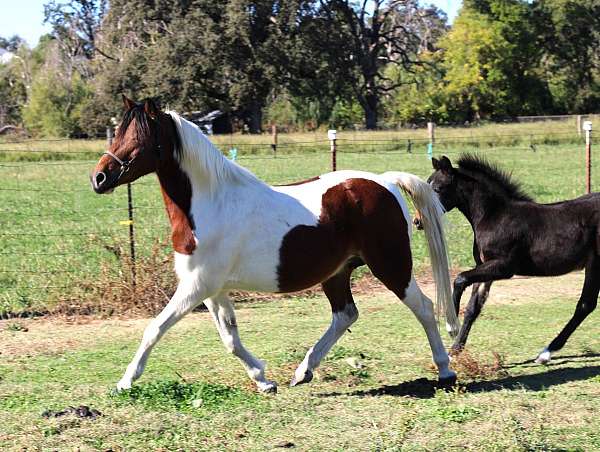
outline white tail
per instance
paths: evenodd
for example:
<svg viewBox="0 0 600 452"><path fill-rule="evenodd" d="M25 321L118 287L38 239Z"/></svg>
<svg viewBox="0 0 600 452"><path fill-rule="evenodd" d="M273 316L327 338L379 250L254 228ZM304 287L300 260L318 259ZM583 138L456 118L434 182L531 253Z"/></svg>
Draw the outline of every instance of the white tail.
<svg viewBox="0 0 600 452"><path fill-rule="evenodd" d="M398 172L385 172L382 177L395 183L409 195L422 220L423 228L427 239L433 274L436 287L436 304L438 315L445 314L448 329L451 335L456 335L461 327L451 296L451 287L448 263L449 263L442 219L444 213L444 209L437 196L428 183L413 174Z"/></svg>

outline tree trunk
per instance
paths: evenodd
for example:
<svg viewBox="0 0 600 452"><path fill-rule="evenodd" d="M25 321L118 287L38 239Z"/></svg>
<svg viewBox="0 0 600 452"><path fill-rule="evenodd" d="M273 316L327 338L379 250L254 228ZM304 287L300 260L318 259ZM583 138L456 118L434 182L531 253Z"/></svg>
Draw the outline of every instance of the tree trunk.
<svg viewBox="0 0 600 452"><path fill-rule="evenodd" d="M367 94L365 97L365 101L362 106L364 110L365 116L365 126L367 130L373 130L377 128L378 116L378 97L373 94Z"/></svg>
<svg viewBox="0 0 600 452"><path fill-rule="evenodd" d="M253 134L261 133L262 129L261 130L262 124L262 107L258 104L252 104L249 109L248 112L247 124L249 128L249 132Z"/></svg>

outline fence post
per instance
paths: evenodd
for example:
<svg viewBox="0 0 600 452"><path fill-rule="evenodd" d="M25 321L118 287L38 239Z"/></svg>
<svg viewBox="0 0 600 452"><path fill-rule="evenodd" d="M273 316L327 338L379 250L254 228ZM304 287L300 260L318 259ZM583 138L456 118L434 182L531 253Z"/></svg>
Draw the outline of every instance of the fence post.
<svg viewBox="0 0 600 452"><path fill-rule="evenodd" d="M276 157L277 146L278 142L277 129L276 123L271 126L272 134L272 142L271 147L273 151L274 157Z"/></svg>
<svg viewBox="0 0 600 452"><path fill-rule="evenodd" d="M582 115L577 115L576 118L576 125L578 136L581 136L582 132Z"/></svg>
<svg viewBox="0 0 600 452"><path fill-rule="evenodd" d="M133 212L133 204L132 189L131 184L127 184L128 206L128 217L129 231L130 253L130 258L131 260L130 265L132 285L135 291L136 283L136 268L135 245L134 229Z"/></svg>
<svg viewBox="0 0 600 452"><path fill-rule="evenodd" d="M328 138L330 141L330 146L332 162L332 171L336 171L337 166L336 157L337 152L336 139L336 135L337 131L335 129L331 129L329 130L328 131Z"/></svg>
<svg viewBox="0 0 600 452"><path fill-rule="evenodd" d="M586 190L588 194L591 193L592 188L591 179L592 156L591 155L591 143L592 121L585 121L582 127L586 134Z"/></svg>
<svg viewBox="0 0 600 452"><path fill-rule="evenodd" d="M429 141L433 147L434 143L435 145L435 123L433 122L429 122L427 123L428 131Z"/></svg>
<svg viewBox="0 0 600 452"><path fill-rule="evenodd" d="M110 147L112 143L114 134L113 133L113 129L111 126L107 126L106 131L107 146Z"/></svg>

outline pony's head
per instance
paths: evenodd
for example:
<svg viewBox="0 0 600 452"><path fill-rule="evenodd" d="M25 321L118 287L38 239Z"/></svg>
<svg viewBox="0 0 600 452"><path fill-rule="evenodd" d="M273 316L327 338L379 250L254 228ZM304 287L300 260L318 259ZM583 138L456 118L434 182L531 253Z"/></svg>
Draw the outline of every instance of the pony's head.
<svg viewBox="0 0 600 452"><path fill-rule="evenodd" d="M457 206L456 181L457 173L450 160L445 155L439 160L432 158L432 165L435 170L428 179L428 182L437 194L441 203L446 211L449 211Z"/></svg>
<svg viewBox="0 0 600 452"><path fill-rule="evenodd" d="M136 103L123 95L124 113L111 146L102 156L91 174L91 184L96 193L111 193L115 187L132 182L145 175L156 171L161 163L168 159L172 159L177 135L174 125L170 116L159 109L155 102L149 99L141 103Z"/></svg>

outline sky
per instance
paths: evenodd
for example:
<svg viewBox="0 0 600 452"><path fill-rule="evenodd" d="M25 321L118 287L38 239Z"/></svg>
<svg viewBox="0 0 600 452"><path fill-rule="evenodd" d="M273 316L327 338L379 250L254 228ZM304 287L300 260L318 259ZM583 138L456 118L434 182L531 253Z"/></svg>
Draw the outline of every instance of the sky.
<svg viewBox="0 0 600 452"><path fill-rule="evenodd" d="M49 0L0 0L0 32L0 36L7 38L17 34L25 39L31 47L36 46L41 35L50 31L50 27L43 24L44 17L43 12L43 6ZM422 3L430 3L445 11L448 15L450 22L453 20L461 4L462 0L423 0Z"/></svg>

